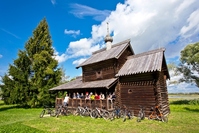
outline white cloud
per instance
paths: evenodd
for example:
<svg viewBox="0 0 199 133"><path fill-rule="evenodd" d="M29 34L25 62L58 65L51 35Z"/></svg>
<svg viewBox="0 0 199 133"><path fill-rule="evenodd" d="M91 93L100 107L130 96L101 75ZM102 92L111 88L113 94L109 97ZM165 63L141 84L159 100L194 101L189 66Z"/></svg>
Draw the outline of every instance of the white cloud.
<svg viewBox="0 0 199 133"><path fill-rule="evenodd" d="M73 61L73 64L77 66L85 61L87 58L81 58L81 59Z"/></svg>
<svg viewBox="0 0 199 133"><path fill-rule="evenodd" d="M69 47L66 49L66 53L64 53L60 55L59 54L55 49L55 59L58 60L59 63L66 61L67 59L81 57L85 58L85 56L90 56L92 53L93 52L99 49L100 49L100 45L99 44L97 45L93 45L93 40L91 39L83 38L78 41L72 42L69 43ZM77 64L76 62L75 64Z"/></svg>
<svg viewBox="0 0 199 133"><path fill-rule="evenodd" d="M80 34L80 30L74 31L76 30L69 30L65 29L64 32L64 34L73 35L71 36L75 37L77 37L75 36Z"/></svg>
<svg viewBox="0 0 199 133"><path fill-rule="evenodd" d="M92 33L92 38L83 38L77 41L70 42L69 46L66 51L66 54L68 54L72 57L76 57L87 56L91 54L91 52L100 48L103 46L103 40L106 33L106 22L109 22L109 28L111 33L113 33L113 39L114 43L127 39L131 38L131 43L135 53L138 53L154 49L161 47L166 47L166 58L173 58L179 56L180 52L187 44L192 42L197 41L195 36L198 35L199 29L198 20L199 10L197 5L199 5L199 1L195 0L186 1L176 0L168 0L156 1L148 0L150 1L140 0L126 0L124 4L118 3L114 12L113 10L108 17L98 25L93 25L91 33ZM76 4L72 4L73 8L75 9L76 13L80 15L82 11L82 16L86 15L88 11L92 11L92 8L82 5ZM189 33L189 38L183 36ZM97 15L97 13L93 13L92 15ZM80 9L76 8L80 6Z"/></svg>
<svg viewBox="0 0 199 133"><path fill-rule="evenodd" d="M195 84L190 84L183 82L181 83L180 83L177 85L172 85L174 84L168 85L168 92L171 93L177 93L181 92L186 93L192 93L199 92L199 88L196 87Z"/></svg>
<svg viewBox="0 0 199 133"><path fill-rule="evenodd" d="M84 39L80 39L79 41L74 42L70 42L69 47L67 50L67 53L70 54L70 57L75 57L86 56L91 55L91 53L99 49L101 47L98 45L93 45L93 40L89 38L88 39L86 38L82 38Z"/></svg>
<svg viewBox="0 0 199 133"><path fill-rule="evenodd" d="M0 58L2 58L4 56L0 54Z"/></svg>
<svg viewBox="0 0 199 133"><path fill-rule="evenodd" d="M72 11L71 9L70 13L71 13L77 17L79 18L83 18L85 16L92 16L93 18L94 19L98 21L103 21L110 13L110 11L106 10L100 11L102 10L98 10L88 6L79 4L71 4Z"/></svg>
<svg viewBox="0 0 199 133"><path fill-rule="evenodd" d="M69 58L67 54L63 53L64 54L59 55L59 51L58 53L55 48L53 48L54 50L54 58L59 62L57 63L61 63L65 61Z"/></svg>
<svg viewBox="0 0 199 133"><path fill-rule="evenodd" d="M94 51L104 46L103 40L106 34L106 22L109 22L109 30L113 35L113 44L130 38L132 46L135 52L138 53L155 49L162 47L166 47L166 57L168 60L174 58L179 57L181 51L187 44L195 42L199 40L199 6L198 8L199 2L198 0L163 0L159 1L149 0L127 0L123 3L118 3L115 10L110 13L106 11L102 11L95 9L82 5L73 5L73 9L75 9L70 12L80 18L86 16L94 16L103 15L107 18L98 25L93 25L91 33L93 35L89 38L83 38L73 42L70 42L65 54L69 56L69 58L79 58L72 63L77 65L81 58L85 59L85 56L89 56Z"/></svg>
<svg viewBox="0 0 199 133"><path fill-rule="evenodd" d="M187 19L188 25L189 26L183 26L181 30L181 34L187 36L185 37L189 37L196 33L196 35L199 31L199 25L198 27L199 21L199 17L195 17L198 16L199 16L199 9L197 10L192 13L191 14L189 18Z"/></svg>

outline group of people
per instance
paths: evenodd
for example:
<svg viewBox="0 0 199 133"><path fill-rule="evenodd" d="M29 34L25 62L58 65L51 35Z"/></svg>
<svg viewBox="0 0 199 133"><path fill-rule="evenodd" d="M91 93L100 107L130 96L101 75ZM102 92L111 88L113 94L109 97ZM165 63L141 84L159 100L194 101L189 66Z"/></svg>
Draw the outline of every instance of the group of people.
<svg viewBox="0 0 199 133"><path fill-rule="evenodd" d="M75 99L80 99L93 100L100 100L101 98L101 100L105 99L105 95L102 93L99 94L99 96L96 92L94 95L91 91L90 93L86 92L85 96L82 92L80 95L77 91L77 93L73 93L73 94L72 98Z"/></svg>
<svg viewBox="0 0 199 133"><path fill-rule="evenodd" d="M97 93L93 94L92 92L88 93L90 92L86 92L85 96L82 92L80 95L77 91L75 94L74 92L72 98L75 99L79 99L94 100L101 100L105 99L105 96L102 92L98 95ZM116 97L114 91L112 95L110 92L107 98L110 102L113 102L114 101ZM64 100L64 104L66 107L69 101L69 97L70 98L66 92L66 94Z"/></svg>

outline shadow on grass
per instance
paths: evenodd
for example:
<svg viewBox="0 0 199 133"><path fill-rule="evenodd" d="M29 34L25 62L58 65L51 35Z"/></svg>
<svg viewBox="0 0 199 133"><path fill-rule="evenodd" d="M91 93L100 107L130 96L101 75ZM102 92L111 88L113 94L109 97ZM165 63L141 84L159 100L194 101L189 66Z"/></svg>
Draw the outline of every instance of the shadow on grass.
<svg viewBox="0 0 199 133"><path fill-rule="evenodd" d="M185 107L184 109L188 111L195 112L199 112L199 109L190 109L192 108Z"/></svg>
<svg viewBox="0 0 199 133"><path fill-rule="evenodd" d="M171 101L170 104L173 105L199 105L199 99L195 99L193 100L183 100Z"/></svg>
<svg viewBox="0 0 199 133"><path fill-rule="evenodd" d="M11 109L18 108L15 106L9 106L7 107L0 107L0 111L5 111Z"/></svg>
<svg viewBox="0 0 199 133"><path fill-rule="evenodd" d="M171 103L169 104L176 105L189 104L190 100L178 100L176 101L169 102Z"/></svg>
<svg viewBox="0 0 199 133"><path fill-rule="evenodd" d="M5 111L10 109L19 108L25 108L23 109L31 108L29 106L25 106L15 105L17 104L13 105L15 104L11 105L7 105L3 103L0 103L0 111Z"/></svg>

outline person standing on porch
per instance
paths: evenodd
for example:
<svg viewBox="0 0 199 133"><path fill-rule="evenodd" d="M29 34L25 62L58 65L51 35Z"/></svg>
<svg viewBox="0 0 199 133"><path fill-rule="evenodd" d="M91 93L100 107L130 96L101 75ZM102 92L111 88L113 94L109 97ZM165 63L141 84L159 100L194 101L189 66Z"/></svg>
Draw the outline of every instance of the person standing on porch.
<svg viewBox="0 0 199 133"><path fill-rule="evenodd" d="M76 96L77 97L75 98L80 99L80 95L77 91Z"/></svg>
<svg viewBox="0 0 199 133"><path fill-rule="evenodd" d="M101 91L100 95L100 99L103 100L105 99L105 96Z"/></svg>
<svg viewBox="0 0 199 133"><path fill-rule="evenodd" d="M86 100L90 100L90 96L88 92L86 92L85 98Z"/></svg>
<svg viewBox="0 0 199 133"><path fill-rule="evenodd" d="M66 95L64 99L64 106L68 106L69 98L68 94L66 92Z"/></svg>
<svg viewBox="0 0 199 133"><path fill-rule="evenodd" d="M73 93L73 99L76 99L76 95L77 94Z"/></svg>

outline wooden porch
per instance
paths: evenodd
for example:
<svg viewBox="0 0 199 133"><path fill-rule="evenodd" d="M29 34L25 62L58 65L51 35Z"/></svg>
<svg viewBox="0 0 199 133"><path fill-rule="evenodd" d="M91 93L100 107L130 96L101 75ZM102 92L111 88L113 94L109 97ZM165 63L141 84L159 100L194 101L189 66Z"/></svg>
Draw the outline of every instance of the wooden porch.
<svg viewBox="0 0 199 133"><path fill-rule="evenodd" d="M76 108L79 106L86 107L90 107L88 108L94 109L96 107L100 108L104 108L108 110L112 110L113 109L113 105L114 103L107 99L101 100L96 100L80 99L69 99L68 107L71 108L75 109ZM64 98L56 98L55 105L56 109L58 106L59 105L63 105L63 102Z"/></svg>

